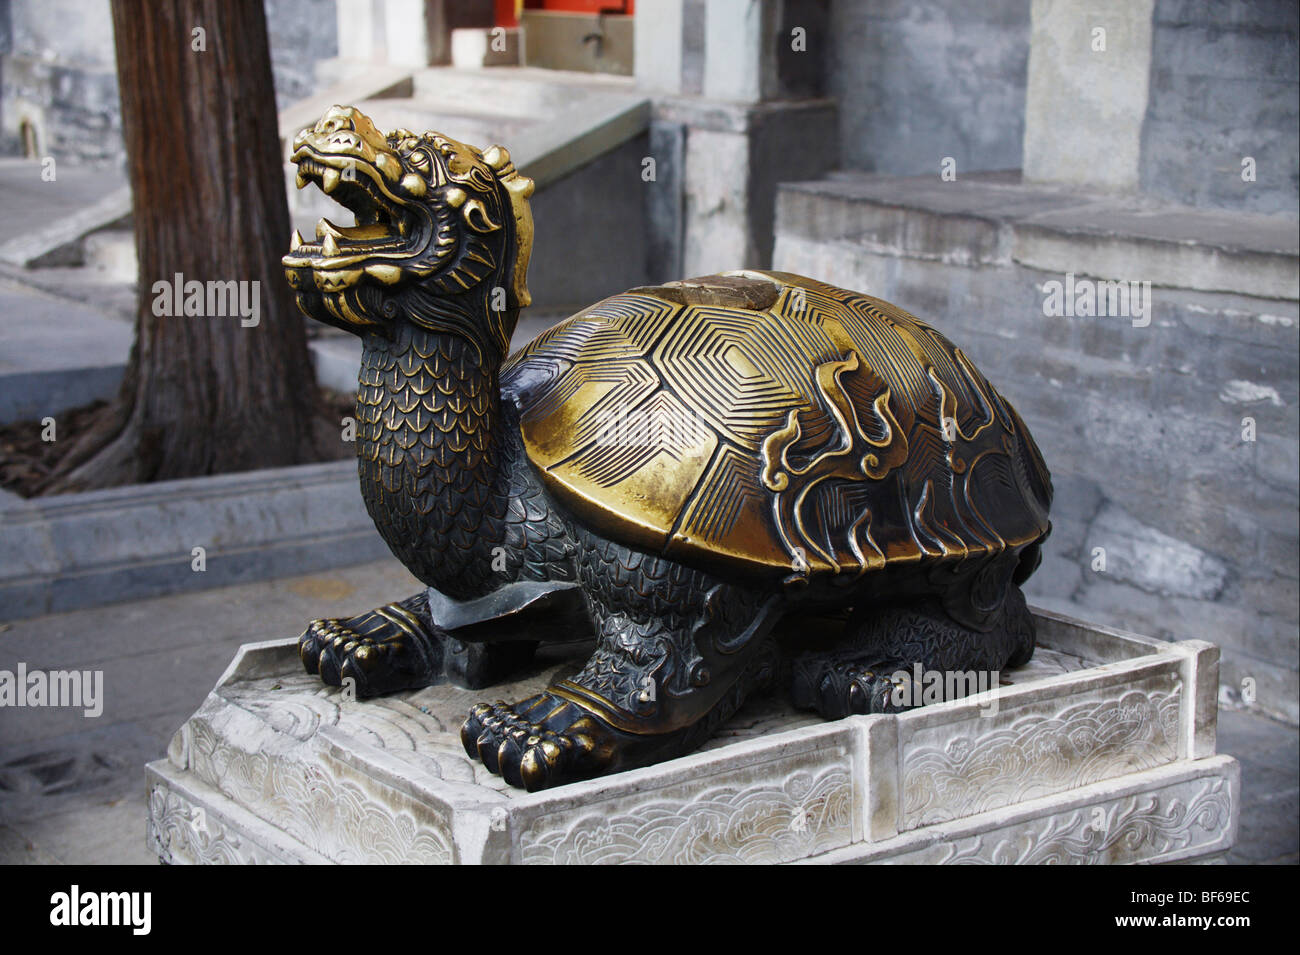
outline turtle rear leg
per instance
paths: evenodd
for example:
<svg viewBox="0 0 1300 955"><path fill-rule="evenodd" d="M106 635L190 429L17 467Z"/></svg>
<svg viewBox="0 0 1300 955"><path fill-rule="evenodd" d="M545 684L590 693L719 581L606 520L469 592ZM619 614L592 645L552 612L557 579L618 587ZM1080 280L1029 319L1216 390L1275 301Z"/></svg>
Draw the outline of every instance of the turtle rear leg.
<svg viewBox="0 0 1300 955"><path fill-rule="evenodd" d="M846 627L846 644L833 651L798 656L793 662L792 696L796 707L814 710L827 719L838 719L849 715L895 712L996 687L995 673L1028 662L1034 649L1034 625L1020 589L1013 584L990 631L977 631L951 618L938 598L922 598L881 607L868 605L854 612ZM929 677L921 686L914 681L918 669Z"/></svg>
<svg viewBox="0 0 1300 955"><path fill-rule="evenodd" d="M578 569L597 634L597 648L579 673L551 684L543 693L514 704L499 702L474 706L462 728L462 741L468 754L513 785L531 791L647 765L691 752L742 704L749 692L772 683L777 657L769 632L778 614L774 597L715 581L699 571L592 537L585 545Z"/></svg>

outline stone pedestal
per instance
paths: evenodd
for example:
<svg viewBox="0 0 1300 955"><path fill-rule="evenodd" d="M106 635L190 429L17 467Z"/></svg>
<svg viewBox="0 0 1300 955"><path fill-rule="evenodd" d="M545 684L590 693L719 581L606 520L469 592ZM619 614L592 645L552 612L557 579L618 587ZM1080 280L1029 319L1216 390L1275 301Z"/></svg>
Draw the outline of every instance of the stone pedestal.
<svg viewBox="0 0 1300 955"><path fill-rule="evenodd" d="M511 789L464 754L457 732L468 707L481 699L519 699L581 663L581 647L549 648L526 678L484 692L441 686L360 703L302 673L293 639L245 645L198 712L176 733L166 759L148 765L150 845L163 862L577 863L844 862L1124 863L1211 860L1233 846L1237 823L1240 772L1234 759L1214 755L1218 649L1203 642L1164 643L1039 612L1039 649L1028 666L1003 674L1003 686L981 694L900 714L855 717L830 724L791 709L780 692L751 702L699 753L656 766L534 794Z"/></svg>

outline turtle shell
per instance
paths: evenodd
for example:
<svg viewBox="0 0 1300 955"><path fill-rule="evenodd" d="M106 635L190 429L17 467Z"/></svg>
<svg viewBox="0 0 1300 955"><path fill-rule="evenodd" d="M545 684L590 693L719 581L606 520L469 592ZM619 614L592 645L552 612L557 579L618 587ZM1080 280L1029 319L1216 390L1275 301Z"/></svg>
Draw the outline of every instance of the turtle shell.
<svg viewBox="0 0 1300 955"><path fill-rule="evenodd" d="M515 400L526 452L556 499L579 521L611 538L683 562L748 574L856 577L895 562L957 561L1025 547L1047 535L1050 475L1021 419L964 355L936 330L888 302L787 273L742 271L629 291L602 301L548 330L510 358L503 370L503 392Z"/></svg>

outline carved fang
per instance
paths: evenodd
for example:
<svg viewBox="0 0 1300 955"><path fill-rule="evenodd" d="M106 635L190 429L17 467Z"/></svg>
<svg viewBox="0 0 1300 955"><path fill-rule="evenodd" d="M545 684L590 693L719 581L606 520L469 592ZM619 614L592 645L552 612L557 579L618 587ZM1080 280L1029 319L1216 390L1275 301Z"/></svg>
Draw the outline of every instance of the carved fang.
<svg viewBox="0 0 1300 955"><path fill-rule="evenodd" d="M290 252L295 251L304 243L299 231L295 229L291 235L290 248Z"/></svg>
<svg viewBox="0 0 1300 955"><path fill-rule="evenodd" d="M325 193L331 193L337 186L341 179L341 174L338 169L329 168L322 174L322 188Z"/></svg>
<svg viewBox="0 0 1300 955"><path fill-rule="evenodd" d="M336 257L340 255L340 250L333 235L326 235L322 244L322 253L327 257Z"/></svg>
<svg viewBox="0 0 1300 955"><path fill-rule="evenodd" d="M373 264L366 266L364 272L383 284L390 285L395 283L400 279L402 271L399 267L383 264Z"/></svg>

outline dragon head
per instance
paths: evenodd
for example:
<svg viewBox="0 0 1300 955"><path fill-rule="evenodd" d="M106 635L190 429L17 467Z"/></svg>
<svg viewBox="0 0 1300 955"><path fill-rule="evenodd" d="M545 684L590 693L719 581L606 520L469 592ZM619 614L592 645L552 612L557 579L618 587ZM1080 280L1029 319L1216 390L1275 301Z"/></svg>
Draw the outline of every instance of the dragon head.
<svg viewBox="0 0 1300 955"><path fill-rule="evenodd" d="M305 242L295 230L283 266L300 308L307 316L358 334L383 330L404 319L431 329L459 334L504 355L520 308L530 303L526 280L533 233L529 200L534 182L516 172L506 149L495 145L484 152L433 131L419 135L400 129L384 135L364 114L352 107L332 106L315 126L301 131L292 142L299 189L312 182L355 215L355 226L340 226L321 218L314 243Z"/></svg>

